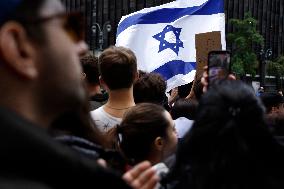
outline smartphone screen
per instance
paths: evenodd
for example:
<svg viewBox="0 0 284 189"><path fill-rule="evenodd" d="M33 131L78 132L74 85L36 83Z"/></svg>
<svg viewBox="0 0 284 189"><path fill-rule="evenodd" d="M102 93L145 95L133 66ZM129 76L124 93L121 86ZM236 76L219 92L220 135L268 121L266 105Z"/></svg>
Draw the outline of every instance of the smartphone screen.
<svg viewBox="0 0 284 189"><path fill-rule="evenodd" d="M227 78L230 73L230 52L228 51L210 51L208 55L208 77L209 83L211 83L217 80L223 79Z"/></svg>

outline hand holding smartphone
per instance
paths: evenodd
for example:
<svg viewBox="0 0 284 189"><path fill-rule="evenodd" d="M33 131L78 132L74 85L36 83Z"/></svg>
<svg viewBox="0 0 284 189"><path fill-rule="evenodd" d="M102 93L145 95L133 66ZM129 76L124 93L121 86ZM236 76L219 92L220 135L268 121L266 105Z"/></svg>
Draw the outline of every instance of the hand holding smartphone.
<svg viewBox="0 0 284 189"><path fill-rule="evenodd" d="M226 79L229 75L231 71L230 58L230 52L228 51L210 51L208 55L208 82L209 86L214 82L217 80Z"/></svg>

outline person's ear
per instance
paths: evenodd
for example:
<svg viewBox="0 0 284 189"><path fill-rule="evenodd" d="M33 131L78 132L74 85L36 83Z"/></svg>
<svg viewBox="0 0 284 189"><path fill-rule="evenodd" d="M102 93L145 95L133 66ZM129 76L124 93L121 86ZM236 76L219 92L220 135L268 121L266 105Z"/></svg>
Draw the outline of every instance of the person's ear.
<svg viewBox="0 0 284 189"><path fill-rule="evenodd" d="M86 73L84 72L82 72L82 79L85 80L86 78Z"/></svg>
<svg viewBox="0 0 284 189"><path fill-rule="evenodd" d="M161 151L163 150L164 146L164 141L162 137L157 137L154 142L154 147L155 145L156 150Z"/></svg>
<svg viewBox="0 0 284 189"><path fill-rule="evenodd" d="M36 49L34 45L28 37L23 27L19 24L15 22L8 22L1 27L0 32L0 49L2 62L11 70L23 78L28 79L32 79L37 77L38 71L36 65Z"/></svg>
<svg viewBox="0 0 284 189"><path fill-rule="evenodd" d="M139 72L137 71L134 77L134 81L135 81L139 79Z"/></svg>
<svg viewBox="0 0 284 189"><path fill-rule="evenodd" d="M273 113L277 113L279 111L279 107L272 107L271 113L272 112Z"/></svg>

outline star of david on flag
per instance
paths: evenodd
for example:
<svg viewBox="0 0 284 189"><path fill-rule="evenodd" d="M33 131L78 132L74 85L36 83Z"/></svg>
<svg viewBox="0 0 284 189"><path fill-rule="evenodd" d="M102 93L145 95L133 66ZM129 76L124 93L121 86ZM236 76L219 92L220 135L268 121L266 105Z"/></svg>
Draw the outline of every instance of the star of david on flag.
<svg viewBox="0 0 284 189"><path fill-rule="evenodd" d="M183 43L180 39L179 37L180 37L181 28L176 28L170 25L167 25L163 30L163 31L153 36L156 40L160 41L159 49L159 53L160 52L168 48L169 48L175 52L178 56L179 48L182 47L183 49ZM170 42L165 39L166 35L169 32L173 32L176 38L175 37L175 42L173 43Z"/></svg>
<svg viewBox="0 0 284 189"><path fill-rule="evenodd" d="M138 69L148 72L153 72L160 73L167 81L167 92L175 87L189 83L194 79L196 66L195 34L204 33L215 31L221 31L222 48L225 49L226 45L225 38L225 23L224 4L223 0L176 0L176 1L155 7L147 8L123 17L118 25L117 32L116 46L123 46L132 49L137 57Z"/></svg>

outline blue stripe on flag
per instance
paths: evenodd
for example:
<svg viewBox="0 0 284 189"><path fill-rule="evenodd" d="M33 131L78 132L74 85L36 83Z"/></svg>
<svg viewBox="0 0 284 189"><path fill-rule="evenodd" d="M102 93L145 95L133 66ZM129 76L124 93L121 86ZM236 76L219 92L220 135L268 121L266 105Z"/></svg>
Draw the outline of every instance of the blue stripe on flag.
<svg viewBox="0 0 284 189"><path fill-rule="evenodd" d="M224 13L224 7L223 0L209 0L203 4L199 6L190 7L186 8L166 8L158 9L154 11L146 13L139 13L132 16L128 17L122 21L119 25L117 29L117 36L122 32L132 25L141 24L150 24L165 23L169 23L174 21L184 16L191 15L209 15L221 13Z"/></svg>
<svg viewBox="0 0 284 189"><path fill-rule="evenodd" d="M167 80L171 78L176 75L181 74L185 75L192 71L196 69L196 62L185 62L181 60L174 60L169 62L168 62L160 67L154 70L153 72L158 73L159 73Z"/></svg>

